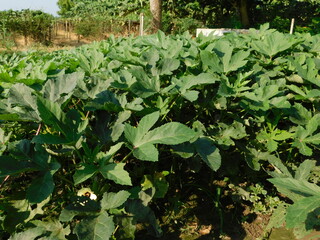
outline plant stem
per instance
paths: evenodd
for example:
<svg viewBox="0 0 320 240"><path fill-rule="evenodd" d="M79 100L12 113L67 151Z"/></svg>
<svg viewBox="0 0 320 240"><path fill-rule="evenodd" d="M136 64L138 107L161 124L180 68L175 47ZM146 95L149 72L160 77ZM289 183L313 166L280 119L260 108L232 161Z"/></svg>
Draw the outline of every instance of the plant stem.
<svg viewBox="0 0 320 240"><path fill-rule="evenodd" d="M68 183L72 185L73 187L74 183L72 181L59 174L55 175L62 180L63 180Z"/></svg>
<svg viewBox="0 0 320 240"><path fill-rule="evenodd" d="M162 122L166 117L167 115L170 111L170 108L171 110L174 104L175 104L177 100L180 96L178 94L178 96L174 98L174 99L170 105L168 109L169 109L169 110L166 114L165 113L161 120Z"/></svg>
<svg viewBox="0 0 320 240"><path fill-rule="evenodd" d="M133 151L132 149L121 161L122 162L124 162L132 155Z"/></svg>
<svg viewBox="0 0 320 240"><path fill-rule="evenodd" d="M2 188L2 187L7 180L9 179L10 175L7 175L0 185L0 188Z"/></svg>
<svg viewBox="0 0 320 240"><path fill-rule="evenodd" d="M37 135L35 136L39 135L42 125L41 123L40 123L37 130L35 135Z"/></svg>

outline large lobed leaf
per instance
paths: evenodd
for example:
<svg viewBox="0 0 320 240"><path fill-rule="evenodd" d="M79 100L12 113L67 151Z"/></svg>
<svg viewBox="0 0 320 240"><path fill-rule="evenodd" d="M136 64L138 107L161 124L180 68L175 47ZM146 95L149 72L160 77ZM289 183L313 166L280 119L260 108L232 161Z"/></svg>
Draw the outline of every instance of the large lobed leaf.
<svg viewBox="0 0 320 240"><path fill-rule="evenodd" d="M105 210L117 208L124 204L129 197L130 195L130 193L126 191L123 190L116 193L111 192L109 193L104 193L103 197L101 201L101 206L102 210Z"/></svg>
<svg viewBox="0 0 320 240"><path fill-rule="evenodd" d="M60 76L56 79L51 79L49 80L44 84L42 92L43 92L43 97L53 102L57 102L59 104L63 104L72 94L77 84L77 82L84 78L84 73L80 72L76 72L71 74L67 74Z"/></svg>
<svg viewBox="0 0 320 240"><path fill-rule="evenodd" d="M110 239L111 235L112 235L115 228L113 221L113 219L106 211L102 211L97 217L88 217L77 224L75 228L75 232L78 238L78 239L85 240L106 240Z"/></svg>
<svg viewBox="0 0 320 240"><path fill-rule="evenodd" d="M159 127L149 131L159 118L159 112L154 112L143 117L136 128L133 127L128 124L125 125L124 133L127 140L132 144L133 152L134 156L141 160L152 161L157 161L159 155L158 151L153 144L177 145L178 144L189 141L196 136L196 133L191 129L183 124L176 122L167 123Z"/></svg>
<svg viewBox="0 0 320 240"><path fill-rule="evenodd" d="M279 190L283 194L288 196L289 198L295 202L305 197L309 197L316 196L320 197L320 187L315 184L309 183L308 181L304 180L289 178L275 178L271 179L267 180L269 181L275 185Z"/></svg>

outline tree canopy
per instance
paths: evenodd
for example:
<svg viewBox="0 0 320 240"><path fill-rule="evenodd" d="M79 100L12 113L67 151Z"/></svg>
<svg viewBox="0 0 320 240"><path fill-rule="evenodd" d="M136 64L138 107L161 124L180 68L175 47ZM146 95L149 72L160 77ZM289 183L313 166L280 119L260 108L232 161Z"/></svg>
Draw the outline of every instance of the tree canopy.
<svg viewBox="0 0 320 240"><path fill-rule="evenodd" d="M64 17L82 17L90 15L91 16L107 16L105 15L116 17L124 17L131 13L136 13L136 12L146 8L148 1L144 0L125 0L121 1L113 0L59 0L58 3L60 10L59 14Z"/></svg>
<svg viewBox="0 0 320 240"><path fill-rule="evenodd" d="M316 0L169 0L165 1L157 0L125 0L121 1L113 0L59 0L58 3L60 10L59 14L64 17L79 17L88 15L93 16L108 16L116 18L124 18L135 15L137 17L142 12L149 14L150 18L155 14L152 8L154 2L160 2L160 10L162 18L162 27L164 31L171 32L176 29L186 30L194 25L198 27L204 26L209 27L243 28L254 27L266 22L270 22L271 27L277 28L280 30L289 29L290 19L295 17L297 26L316 28L320 22L320 2Z"/></svg>

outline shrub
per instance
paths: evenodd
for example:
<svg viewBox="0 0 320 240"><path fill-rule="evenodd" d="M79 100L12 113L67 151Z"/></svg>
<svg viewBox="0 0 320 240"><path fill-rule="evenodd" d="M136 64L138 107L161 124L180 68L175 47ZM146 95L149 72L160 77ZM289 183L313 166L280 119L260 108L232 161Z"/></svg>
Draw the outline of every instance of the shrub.
<svg viewBox="0 0 320 240"><path fill-rule="evenodd" d="M84 18L79 21L75 23L75 31L78 35L82 35L84 37L100 37L103 33L103 24L100 20L88 17L89 18Z"/></svg>

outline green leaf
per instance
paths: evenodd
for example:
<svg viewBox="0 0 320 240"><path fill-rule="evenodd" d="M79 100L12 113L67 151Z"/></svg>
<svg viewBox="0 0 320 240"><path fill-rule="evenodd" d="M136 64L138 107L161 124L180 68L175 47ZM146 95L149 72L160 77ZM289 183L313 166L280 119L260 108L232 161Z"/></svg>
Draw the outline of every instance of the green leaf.
<svg viewBox="0 0 320 240"><path fill-rule="evenodd" d="M182 93L182 95L183 97L191 102L193 102L197 100L198 98L199 93L198 91L190 90L192 91L187 91L184 93Z"/></svg>
<svg viewBox="0 0 320 240"><path fill-rule="evenodd" d="M127 124L125 126L125 136L128 141L133 144L144 136L152 127L158 120L160 116L159 111L152 113L145 116L141 119L137 128L135 128Z"/></svg>
<svg viewBox="0 0 320 240"><path fill-rule="evenodd" d="M318 124L319 119L319 115L316 115L312 118L311 118L307 124L306 129L301 126L298 126L296 130L294 142L292 146L296 147L298 148L300 153L307 156L311 156L313 152L311 148L307 146L307 144L314 145L320 145L320 133L314 134L316 135L311 135L313 132L317 130L319 123Z"/></svg>
<svg viewBox="0 0 320 240"><path fill-rule="evenodd" d="M141 160L147 161L151 161L154 162L158 161L159 152L158 151L156 147L152 144L147 143L139 147L134 149L133 151L133 155L137 158Z"/></svg>
<svg viewBox="0 0 320 240"><path fill-rule="evenodd" d="M277 141L282 141L292 137L293 135L293 134L286 131L283 131L278 129L274 129L269 131L263 130L259 133L258 134L256 138L259 142L261 142L265 144L269 152L272 152L278 149L278 145Z"/></svg>
<svg viewBox="0 0 320 240"><path fill-rule="evenodd" d="M274 167L274 171L267 171L269 175L275 178L287 177L292 178L293 178L292 174L291 173L288 169L282 162L279 158L273 155L269 155L267 159L270 164Z"/></svg>
<svg viewBox="0 0 320 240"><path fill-rule="evenodd" d="M113 180L115 183L123 185L127 185L132 186L131 179L128 172L127 171L123 169L125 165L125 163L114 163L103 166L101 166L99 170L103 176L104 177L107 179Z"/></svg>
<svg viewBox="0 0 320 240"><path fill-rule="evenodd" d="M1 120L12 121L18 121L22 119L23 119L23 117L19 117L19 114L17 113L14 113L10 114L0 114L0 118ZM29 120L34 120L34 118L31 119L27 118ZM13 110L12 108L10 111Z"/></svg>
<svg viewBox="0 0 320 240"><path fill-rule="evenodd" d="M311 156L313 152L311 148L307 146L307 145L304 141L305 136L304 136L306 131L305 130L303 127L299 126L297 129L296 134L296 138L293 144L291 145L298 148L300 153L306 156Z"/></svg>
<svg viewBox="0 0 320 240"><path fill-rule="evenodd" d="M271 179L267 179L269 181L275 185L279 190L283 194L288 196L291 200L295 202L299 200L304 197L319 196L320 196L320 187L315 184L310 183L305 180L299 180L291 178L275 178Z"/></svg>
<svg viewBox="0 0 320 240"><path fill-rule="evenodd" d="M42 120L45 124L52 125L55 129L55 130L63 132L65 136L66 135L68 134L68 130L67 132L66 127L63 123L64 122L66 117L62 110L61 109L59 104L50 101L38 96L37 101L38 110L40 114L40 116Z"/></svg>
<svg viewBox="0 0 320 240"><path fill-rule="evenodd" d="M118 118L115 123L113 127L112 128L111 137L113 142L116 142L120 137L124 131L125 125L122 123L127 120L128 120L131 115L131 112L129 111L123 111L118 114Z"/></svg>
<svg viewBox="0 0 320 240"><path fill-rule="evenodd" d="M135 142L137 138L138 139L139 139L145 135L155 124L158 120L160 116L160 114L157 110L157 112L152 113L145 116L140 120L139 125L137 129L137 135L133 142Z"/></svg>
<svg viewBox="0 0 320 240"><path fill-rule="evenodd" d="M51 101L51 102L55 102L59 104L63 104L67 99L69 99L73 92L77 84L77 82L84 78L84 73L82 72L74 72L74 73L62 75L60 77L59 75L57 79L51 79L46 82L43 87L43 97Z"/></svg>
<svg viewBox="0 0 320 240"><path fill-rule="evenodd" d="M60 168L60 164L56 162L52 161L51 162L51 157L42 145L36 145L35 148L35 153L32 157L32 161L37 165L38 170L43 171L54 170L52 174L54 174L56 170ZM50 164L52 168L50 168Z"/></svg>
<svg viewBox="0 0 320 240"><path fill-rule="evenodd" d="M254 148L248 148L247 150L249 151L245 152L245 159L249 167L256 171L260 170L260 165L259 161L265 161L274 156L269 153L270 152L262 152Z"/></svg>
<svg viewBox="0 0 320 240"><path fill-rule="evenodd" d="M144 175L144 178L142 184L141 182L142 190L139 195L141 200L142 200L141 195L141 193L146 192L151 189L155 189L155 192L153 196L152 195L150 200L153 198L164 198L167 192L169 187L169 183L166 181L165 177L168 172L164 172L166 171L162 172L157 172L152 175Z"/></svg>
<svg viewBox="0 0 320 240"><path fill-rule="evenodd" d="M125 208L128 213L132 214L135 222L141 222L150 224L152 226L153 230L157 237L159 237L162 235L162 231L158 223L154 213L150 207L149 206L145 206L140 199L136 199L132 200L129 199L126 203L126 208Z"/></svg>
<svg viewBox="0 0 320 240"><path fill-rule="evenodd" d="M200 55L205 70L206 66L214 72L221 73L225 73L227 74L232 71L235 71L244 66L247 62L246 58L249 56L250 52L248 51L241 50L234 53L234 47L227 41L222 40L215 43L214 52L210 52L206 50L202 51Z"/></svg>
<svg viewBox="0 0 320 240"><path fill-rule="evenodd" d="M251 109L256 111L261 110L266 111L271 108L271 104L273 99L282 92L279 91L279 86L275 85L268 85L266 86L261 87L254 89L253 93L248 91L241 94L245 97L244 98L241 102L248 106Z"/></svg>
<svg viewBox="0 0 320 240"><path fill-rule="evenodd" d="M78 239L85 240L109 240L111 237L115 228L114 224L113 219L106 211L102 211L97 217L88 217L80 222L80 223L76 225L75 230L76 236L77 234Z"/></svg>
<svg viewBox="0 0 320 240"><path fill-rule="evenodd" d="M130 195L130 193L126 191L123 190L116 193L112 193L112 192L109 193L107 192L103 194L103 197L101 201L101 206L102 210L107 210L117 208L124 204L129 197Z"/></svg>
<svg viewBox="0 0 320 240"><path fill-rule="evenodd" d="M90 199L89 197L85 196L78 196L74 198L73 199L72 203L65 207L62 211L59 217L59 220L63 222L67 222L72 220L74 216L81 215L79 216L88 215L93 215L97 213L101 210L100 203L96 201Z"/></svg>
<svg viewBox="0 0 320 240"><path fill-rule="evenodd" d="M241 139L245 137L247 135L246 132L245 126L241 123L236 121L235 120L232 124L218 123L219 131L217 134L215 134L214 138L217 139L218 144L223 146L226 147L231 145L232 146L236 145L233 139Z"/></svg>
<svg viewBox="0 0 320 240"><path fill-rule="evenodd" d="M308 214L317 208L320 207L320 196L318 195L316 196L306 197L301 199L297 201L292 205L287 208L286 223L286 227L291 228L293 228L300 224L305 222L307 218Z"/></svg>
<svg viewBox="0 0 320 240"><path fill-rule="evenodd" d="M112 92L108 90L104 90L95 96L95 100L94 98L93 101L88 103L84 108L90 111L100 110L104 110L112 112L119 112L123 110L116 95Z"/></svg>
<svg viewBox="0 0 320 240"><path fill-rule="evenodd" d="M12 200L7 203L9 204L2 204L2 206L7 212L7 213L3 222L3 226L6 231L10 233L12 233L16 231L16 227L21 224L25 223L30 216L30 209L31 211L30 205L26 199L22 199L24 200Z"/></svg>
<svg viewBox="0 0 320 240"><path fill-rule="evenodd" d="M135 139L138 139L138 128L136 128L128 124L125 124L124 132L125 136L125 137L128 141L128 142L132 144L136 141L138 141ZM140 135L139 137L141 137Z"/></svg>
<svg viewBox="0 0 320 240"><path fill-rule="evenodd" d="M77 185L85 181L93 176L98 170L98 168L94 165L84 164L81 168L76 170L75 174L73 176L74 181L75 185Z"/></svg>
<svg viewBox="0 0 320 240"><path fill-rule="evenodd" d="M39 121L40 119L39 114L37 109L37 105L36 98L33 94L33 89L21 83L20 83L13 85L9 91L8 102L10 105L19 106L17 107L11 108L10 113L14 113L19 115L19 116L22 120L26 120Z"/></svg>
<svg viewBox="0 0 320 240"><path fill-rule="evenodd" d="M299 94L301 96L306 97L306 94L302 89L295 85L288 85L285 87L289 88L289 89L297 94Z"/></svg>
<svg viewBox="0 0 320 240"><path fill-rule="evenodd" d="M300 180L309 180L310 175L312 170L314 169L316 165L316 161L312 160L304 160L299 166L295 173L295 179Z"/></svg>
<svg viewBox="0 0 320 240"><path fill-rule="evenodd" d="M318 69L316 68L315 61L313 58L308 58L306 59L306 63L303 67L299 62L295 61L292 61L293 64L297 70L299 75L304 79L314 84L319 87L320 87L320 83L319 82L320 78L318 73Z"/></svg>
<svg viewBox="0 0 320 240"><path fill-rule="evenodd" d="M30 170L30 168L34 167L34 164L31 163L27 161L24 161L18 160L9 156L0 156L0 177L4 177L8 175L11 175L23 172Z"/></svg>
<svg viewBox="0 0 320 240"><path fill-rule="evenodd" d="M22 232L13 234L9 239L10 240L32 240L36 239L40 236L45 232L45 229L40 227L36 227L38 228L32 228Z"/></svg>
<svg viewBox="0 0 320 240"><path fill-rule="evenodd" d="M222 59L223 64L224 68L224 72L227 73L232 72L230 71L235 71L244 66L247 62L247 60L244 60L249 56L250 52L248 51L242 51L244 50L239 51L232 55L233 48L229 45L227 49L225 49L225 53Z"/></svg>
<svg viewBox="0 0 320 240"><path fill-rule="evenodd" d="M222 73L223 71L223 67L221 63L219 58L216 53L207 51L208 50L205 50L200 52L201 62L202 60L204 70L206 70L208 68L212 70L214 72L218 73Z"/></svg>
<svg viewBox="0 0 320 240"><path fill-rule="evenodd" d="M142 53L141 56L144 62L145 62L149 65L151 66L155 66L157 62L160 58L158 50L154 47L151 47L149 50Z"/></svg>
<svg viewBox="0 0 320 240"><path fill-rule="evenodd" d="M35 218L35 216L40 215L44 215L45 211L44 210L45 205L46 205L50 202L51 198L50 196L41 202L37 204L32 204L29 202L28 201L30 213L29 218L24 221L27 222Z"/></svg>
<svg viewBox="0 0 320 240"><path fill-rule="evenodd" d="M174 153L179 155L180 157L184 158L188 158L192 157L195 153L195 148L194 144L189 143L191 142L188 142L177 145L174 145L173 148Z"/></svg>
<svg viewBox="0 0 320 240"><path fill-rule="evenodd" d="M151 76L151 77L147 75L142 67L132 67L130 71L137 81L130 86L130 89L133 93L142 98L146 98L151 96L159 92L160 92L160 83L159 76Z"/></svg>
<svg viewBox="0 0 320 240"><path fill-rule="evenodd" d="M74 217L78 215L79 212L74 210L62 209L62 210L59 217L59 221L63 222L67 222L71 221Z"/></svg>
<svg viewBox="0 0 320 240"><path fill-rule="evenodd" d="M289 119L294 123L300 125L305 125L309 122L312 117L312 112L305 108L302 104L296 102L292 108L291 113Z"/></svg>
<svg viewBox="0 0 320 240"><path fill-rule="evenodd" d="M319 127L320 115L320 114L317 114L313 116L308 122L306 126L306 128L308 135L310 135L314 133L317 129ZM315 144L317 144L316 142Z"/></svg>
<svg viewBox="0 0 320 240"><path fill-rule="evenodd" d="M282 141L293 137L293 133L288 132L283 130L278 130L274 132L276 133L274 134L273 135L273 139L277 141Z"/></svg>
<svg viewBox="0 0 320 240"><path fill-rule="evenodd" d="M195 86L207 84L213 84L219 80L217 77L212 74L208 73L202 73L198 75L190 75L182 76L181 78L177 79L173 79L173 83L174 83L178 86L179 90L182 94L185 94L187 90L188 90Z"/></svg>
<svg viewBox="0 0 320 240"><path fill-rule="evenodd" d="M156 71L153 72L154 75L172 75L172 72L177 69L178 69L180 65L180 61L177 59L163 58L165 59L160 60L159 65Z"/></svg>
<svg viewBox="0 0 320 240"><path fill-rule="evenodd" d="M66 144L69 142L64 138L62 137L49 134L39 134L41 135L34 136L31 142L33 143L44 144Z"/></svg>
<svg viewBox="0 0 320 240"><path fill-rule="evenodd" d="M214 142L210 139L205 137L201 137L203 138L200 138L194 143L196 148L196 150L202 159L213 171L217 171L220 168L221 164L221 158L219 150L214 144Z"/></svg>
<svg viewBox="0 0 320 240"><path fill-rule="evenodd" d="M134 156L141 160L154 161L158 161L158 150L151 144L159 144L174 145L189 141L196 136L196 133L191 129L181 123L173 122L165 124L153 130L149 131L150 128L155 124L159 117L159 112L156 112L149 114L142 118L136 129L128 124L125 125L125 136L129 142L133 145L133 152Z"/></svg>
<svg viewBox="0 0 320 240"><path fill-rule="evenodd" d="M178 144L191 140L196 134L193 130L186 126L180 123L176 122L170 122L172 123L167 123L153 130L148 132L143 138L133 143L134 146L137 147L141 146L146 143L157 144L175 145Z"/></svg>
<svg viewBox="0 0 320 240"><path fill-rule="evenodd" d="M21 106L30 108L36 110L37 108L36 100L35 96L32 95L33 91L33 89L21 83L19 83L12 86L9 91L9 95L8 100L10 104L16 104Z"/></svg>
<svg viewBox="0 0 320 240"><path fill-rule="evenodd" d="M100 152L96 155L97 161L98 161L100 165L104 165L106 162L110 162L110 161L115 154L119 151L124 143L125 142L120 142L110 147L109 151L106 153Z"/></svg>
<svg viewBox="0 0 320 240"><path fill-rule="evenodd" d="M54 219L53 220L45 221L36 220L31 223L36 226L38 227L36 228L41 228L45 230L45 232L51 233L48 239L53 240L64 240L68 239L65 237L67 236L71 233L70 228L70 226L64 227L58 220Z"/></svg>
<svg viewBox="0 0 320 240"><path fill-rule="evenodd" d="M117 219L119 225L123 227L119 228L118 227L117 234L122 237L123 237L123 239L129 240L133 240L135 239L136 225L132 217L125 217L123 218Z"/></svg>
<svg viewBox="0 0 320 240"><path fill-rule="evenodd" d="M265 231L270 231L272 229L277 228L285 223L286 213L286 208L284 204L280 204L273 212L271 216L267 226L266 227Z"/></svg>
<svg viewBox="0 0 320 240"><path fill-rule="evenodd" d="M37 178L33 181L27 190L27 194L26 196L28 200L32 203L39 203L46 199L49 195L53 192L55 184L54 185L53 177L50 172L46 172L44 175Z"/></svg>
<svg viewBox="0 0 320 240"><path fill-rule="evenodd" d="M102 52L101 52L96 49L86 48L84 48L79 51L76 51L75 54L77 59L78 59L81 70L82 69L89 75L98 70L100 66L104 60L104 56Z"/></svg>
<svg viewBox="0 0 320 240"><path fill-rule="evenodd" d="M286 35L282 33L278 32L275 32L264 35L263 39L259 39L255 41L252 42L252 48L257 51L261 53L270 57L274 56L278 53L286 50L292 47L297 41L294 37Z"/></svg>

